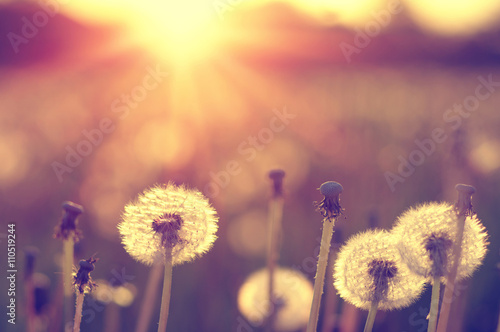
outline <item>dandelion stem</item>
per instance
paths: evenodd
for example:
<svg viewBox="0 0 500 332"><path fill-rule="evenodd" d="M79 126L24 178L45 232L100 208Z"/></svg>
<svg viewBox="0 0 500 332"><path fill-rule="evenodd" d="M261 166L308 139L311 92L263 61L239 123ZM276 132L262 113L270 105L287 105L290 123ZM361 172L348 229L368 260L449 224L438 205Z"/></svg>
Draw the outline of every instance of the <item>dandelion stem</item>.
<svg viewBox="0 0 500 332"><path fill-rule="evenodd" d="M103 331L110 332L116 332L120 330L120 326L119 326L121 322L120 317L120 309L119 305L112 301L106 306L105 311L105 318Z"/></svg>
<svg viewBox="0 0 500 332"><path fill-rule="evenodd" d="M141 310L136 328L136 332L146 332L150 323L154 307L156 302L159 285L161 279L162 271L162 264L154 264L150 270L149 276L147 281L145 293L142 303Z"/></svg>
<svg viewBox="0 0 500 332"><path fill-rule="evenodd" d="M460 184L455 187L458 192L458 201L456 205L458 218L457 223L457 231L456 238L453 244L453 249L452 256L454 259L447 277L447 281L443 295L443 299L440 316L437 329L438 332L446 332L451 309L452 300L454 297L454 290L458 268L462 250L462 243L466 217L471 211L472 204L471 203L471 197L475 190L473 186L461 185Z"/></svg>
<svg viewBox="0 0 500 332"><path fill-rule="evenodd" d="M71 279L72 275L73 260L74 254L74 241L72 236L71 236L63 240L63 251L64 259L63 263L64 285L64 293L66 297L71 296L73 292Z"/></svg>
<svg viewBox="0 0 500 332"><path fill-rule="evenodd" d="M26 308L27 318L27 332L34 332L35 330L35 315L36 315L34 311L35 306L34 303L34 290L32 274L25 279Z"/></svg>
<svg viewBox="0 0 500 332"><path fill-rule="evenodd" d="M74 320L73 332L78 332L80 331L80 327L82 315L82 311L84 298L84 293L80 292L77 292L76 305Z"/></svg>
<svg viewBox="0 0 500 332"><path fill-rule="evenodd" d="M268 320L268 330L271 331L274 324L274 320L277 314L275 306L274 308L275 303L274 292L274 272L279 255L279 249L281 237L281 230L283 207L284 202L283 197L274 197L270 200L269 213L268 251L267 264L269 274L268 285L268 293L270 313L271 313Z"/></svg>
<svg viewBox="0 0 500 332"><path fill-rule="evenodd" d="M378 308L378 301L373 301L371 304L368 314L364 329L364 332L371 332L373 328L374 322Z"/></svg>
<svg viewBox="0 0 500 332"><path fill-rule="evenodd" d="M63 305L64 303L63 313L64 311L64 325L72 320L72 312L71 308L73 307L72 303L73 303L72 297L73 293L72 280L72 275L74 255L74 241L73 234L70 234L67 239L63 239L63 262L62 266L63 270L63 278L64 300Z"/></svg>
<svg viewBox="0 0 500 332"><path fill-rule="evenodd" d="M25 290L25 295L26 299L25 301L27 321L27 332L36 332L35 323L36 315L35 311L34 290L34 277L33 279L35 261L37 256L38 250L32 247L30 247L25 250L25 276L24 280Z"/></svg>
<svg viewBox="0 0 500 332"><path fill-rule="evenodd" d="M164 266L164 278L162 296L160 314L160 318L158 328L158 332L165 332L166 330L167 323L169 311L170 299L171 294L172 272L172 254L171 249L166 249L166 252Z"/></svg>
<svg viewBox="0 0 500 332"><path fill-rule="evenodd" d="M432 291L431 302L431 306L429 316L428 328L427 331L430 332L434 332L436 331L437 323L439 308L440 284L440 277L438 276L434 276L433 279Z"/></svg>
<svg viewBox="0 0 500 332"><path fill-rule="evenodd" d="M500 332L500 314L499 317L497 325L497 329L496 332Z"/></svg>
<svg viewBox="0 0 500 332"><path fill-rule="evenodd" d="M325 218L323 221L323 228L319 255L315 279L313 297L307 330L307 332L316 332L319 314L320 304L323 291L324 281L326 269L328 261L328 257L335 219L336 218Z"/></svg>
<svg viewBox="0 0 500 332"><path fill-rule="evenodd" d="M335 328L337 316L336 314L337 304L337 297L335 292L333 276L334 275L330 274L326 276L327 285L326 286L326 295L324 303L325 305L324 309L324 313L322 320L322 332L326 332L334 330ZM336 258L336 250L331 250L329 257L329 262L334 262Z"/></svg>

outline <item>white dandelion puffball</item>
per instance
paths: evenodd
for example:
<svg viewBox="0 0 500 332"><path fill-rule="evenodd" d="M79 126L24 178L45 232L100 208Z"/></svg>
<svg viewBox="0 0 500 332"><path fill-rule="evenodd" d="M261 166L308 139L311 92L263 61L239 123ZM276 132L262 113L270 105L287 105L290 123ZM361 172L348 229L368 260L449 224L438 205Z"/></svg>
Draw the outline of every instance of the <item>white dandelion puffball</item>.
<svg viewBox="0 0 500 332"><path fill-rule="evenodd" d="M348 302L359 308L368 310L373 302L378 302L378 309L385 310L398 309L408 306L416 300L424 289L425 279L411 272L401 260L400 254L396 246L397 240L392 234L383 230L369 230L351 237L340 250L334 268L334 285L341 297Z"/></svg>
<svg viewBox="0 0 500 332"><path fill-rule="evenodd" d="M458 218L455 207L451 204L447 203L430 202L408 210L399 216L391 232L398 236L401 240L398 247L404 261L413 272L428 278L441 277L442 282L446 282L446 276L450 270L455 258L453 254L453 245L456 240L458 227ZM463 235L461 252L457 272L457 281L470 276L481 263L485 256L487 244L487 233L475 214L466 217Z"/></svg>
<svg viewBox="0 0 500 332"><path fill-rule="evenodd" d="M165 185L160 185L147 189L138 196L136 200L125 206L122 216L122 221L118 226L125 249L133 258L147 265L164 261L165 253L171 250L173 266L184 262L188 262L210 250L216 238L215 234L218 228L218 218L215 210L210 204L205 196L197 190L169 183Z"/></svg>
<svg viewBox="0 0 500 332"><path fill-rule="evenodd" d="M303 274L296 270L288 268L276 267L273 272L274 284L274 293L275 303L271 310L277 310L274 323L275 329L279 331L294 331L307 325L310 309L309 304L312 302L313 290L312 284ZM269 272L267 268L263 268L251 274L245 281L241 287L238 294L238 308L245 318L255 326L261 326L270 315L269 294Z"/></svg>

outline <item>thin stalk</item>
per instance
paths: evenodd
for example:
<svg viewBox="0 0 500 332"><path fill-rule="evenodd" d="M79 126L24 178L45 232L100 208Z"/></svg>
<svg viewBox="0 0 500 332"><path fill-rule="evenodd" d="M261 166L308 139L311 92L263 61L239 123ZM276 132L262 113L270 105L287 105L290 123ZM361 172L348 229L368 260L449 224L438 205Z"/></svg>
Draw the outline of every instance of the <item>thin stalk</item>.
<svg viewBox="0 0 500 332"><path fill-rule="evenodd" d="M315 278L313 297L309 319L307 327L307 332L316 332L319 314L321 299L323 291L325 274L328 261L328 256L332 237L335 218L325 218L323 221L323 228L318 261L317 270Z"/></svg>
<svg viewBox="0 0 500 332"><path fill-rule="evenodd" d="M364 329L364 332L371 332L373 328L374 322L378 308L378 303L377 301L373 301L371 304L367 318Z"/></svg>
<svg viewBox="0 0 500 332"><path fill-rule="evenodd" d="M337 322L337 299L336 292L334 286L333 274L328 274L326 277L327 284L326 287L326 293L325 302L324 313L322 320L322 332L329 332L334 330ZM336 251L334 247L334 250L331 250L329 257L329 262L334 262L336 258Z"/></svg>
<svg viewBox="0 0 500 332"><path fill-rule="evenodd" d="M267 322L268 331L272 331L277 311L275 307L274 284L274 272L279 255L279 250L281 238L281 231L283 208L284 201L282 197L274 197L270 199L269 214L268 246L267 265L269 278L268 281L268 294L270 315Z"/></svg>
<svg viewBox="0 0 500 332"><path fill-rule="evenodd" d="M496 332L500 332L500 313L499 316L499 320L498 318L497 328Z"/></svg>
<svg viewBox="0 0 500 332"><path fill-rule="evenodd" d="M428 327L427 331L430 332L435 332L437 327L437 323L439 308L440 285L440 277L438 276L433 277L432 293L431 298L431 305L430 309Z"/></svg>
<svg viewBox="0 0 500 332"><path fill-rule="evenodd" d="M358 331L358 321L359 321L358 317L360 312L356 307L346 302L344 302L341 313L340 318L339 327L340 331L351 332Z"/></svg>
<svg viewBox="0 0 500 332"><path fill-rule="evenodd" d="M158 332L165 332L166 330L167 323L169 311L170 299L171 294L172 272L172 252L168 248L165 256L164 269L164 278L161 304L159 325L158 326Z"/></svg>
<svg viewBox="0 0 500 332"><path fill-rule="evenodd" d="M105 318L104 327L103 331L110 332L116 332L120 330L120 306L118 306L115 302L111 301L106 307L105 312Z"/></svg>
<svg viewBox="0 0 500 332"><path fill-rule="evenodd" d="M156 302L159 287L162 274L162 264L154 264L150 270L146 287L145 294L143 299L140 313L135 332L146 332L148 329Z"/></svg>
<svg viewBox="0 0 500 332"><path fill-rule="evenodd" d="M64 293L65 297L71 297L73 293L71 278L72 276L73 263L74 251L74 241L72 235L66 239L63 240L63 256L64 254L63 263L64 285Z"/></svg>
<svg viewBox="0 0 500 332"><path fill-rule="evenodd" d="M74 243L73 234L70 234L67 239L63 239L63 262L62 266L63 272L63 281L64 299L63 303L64 307L63 309L64 315L64 325L65 325L72 320L73 296L73 290L72 279L74 256Z"/></svg>
<svg viewBox="0 0 500 332"><path fill-rule="evenodd" d="M454 290L458 267L460 259L462 248L461 244L462 244L463 235L466 217L467 210L461 207L458 213L457 230L457 235L455 241L453 245L453 251L452 256L454 259L449 272L443 296L443 300L441 308L440 317L438 324L437 331L440 332L446 332L451 309L452 301L454 295Z"/></svg>
<svg viewBox="0 0 500 332"><path fill-rule="evenodd" d="M27 332L35 332L35 319L36 315L35 313L34 296L34 292L33 279L32 275L29 275L25 280L26 307L27 319Z"/></svg>
<svg viewBox="0 0 500 332"><path fill-rule="evenodd" d="M80 332L80 327L82 315L82 311L84 298L84 293L77 292L76 305L74 320L73 332Z"/></svg>

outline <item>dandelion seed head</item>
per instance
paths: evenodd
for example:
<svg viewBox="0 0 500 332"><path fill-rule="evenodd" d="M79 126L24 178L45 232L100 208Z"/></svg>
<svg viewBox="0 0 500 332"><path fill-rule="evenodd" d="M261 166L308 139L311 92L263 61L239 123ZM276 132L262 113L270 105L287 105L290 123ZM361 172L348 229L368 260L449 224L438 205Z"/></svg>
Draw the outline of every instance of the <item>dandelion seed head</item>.
<svg viewBox="0 0 500 332"><path fill-rule="evenodd" d="M397 275L397 267L393 261L376 259L371 261L368 265L368 274L372 277L373 281L372 285L372 289L374 300L378 302L386 298L388 294L389 288L389 281Z"/></svg>
<svg viewBox="0 0 500 332"><path fill-rule="evenodd" d="M437 234L433 233L423 241L424 246L432 263L430 275L434 277L442 277L446 275L446 269L448 264L448 260L449 250L452 249L453 242L449 236L445 234Z"/></svg>
<svg viewBox="0 0 500 332"><path fill-rule="evenodd" d="M407 210L397 220L391 232L397 235L402 240L397 244L403 260L413 272L427 278L430 282L433 277L442 277L441 282L447 282L445 277L449 272L454 259L453 252L453 244L456 240L458 228L458 219L455 207L451 204L447 203L430 202ZM468 215L465 220L461 254L457 271L457 281L469 277L482 262L486 253L487 241L487 233L476 215Z"/></svg>
<svg viewBox="0 0 500 332"><path fill-rule="evenodd" d="M399 309L408 306L416 300L423 290L425 279L412 273L402 261L398 250L396 246L397 240L393 235L386 231L380 230L369 230L351 237L339 251L334 268L334 285L341 297L348 302L359 308L368 310L373 301L378 301L378 309L385 310Z"/></svg>
<svg viewBox="0 0 500 332"><path fill-rule="evenodd" d="M133 258L147 265L164 261L166 249L171 250L173 266L190 261L210 250L216 237L218 217L215 210L210 204L205 196L197 190L189 189L184 186L179 186L169 183L165 185L160 185L147 189L136 198L136 200L125 206L122 216L122 221L118 226L125 249Z"/></svg>
<svg viewBox="0 0 500 332"><path fill-rule="evenodd" d="M246 319L255 326L261 326L274 310L276 312L274 326L277 331L294 331L304 327L308 321L310 308L304 304L311 303L313 294L313 288L311 283L301 272L288 268L276 267L273 274L274 280L274 302L271 307L269 303L269 273L267 267L250 274L241 287L238 294L238 306L240 311Z"/></svg>

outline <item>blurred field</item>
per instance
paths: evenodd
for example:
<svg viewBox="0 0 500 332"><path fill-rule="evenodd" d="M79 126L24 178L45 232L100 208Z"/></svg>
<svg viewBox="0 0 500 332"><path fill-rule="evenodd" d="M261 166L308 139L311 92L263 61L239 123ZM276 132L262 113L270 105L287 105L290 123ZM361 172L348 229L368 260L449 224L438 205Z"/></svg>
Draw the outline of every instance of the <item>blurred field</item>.
<svg viewBox="0 0 500 332"><path fill-rule="evenodd" d="M407 208L421 202L435 200L456 201L455 183L475 185L474 208L490 235L490 247L484 264L463 287L456 305L456 331L494 331L498 320L500 289L499 282L500 150L500 29L497 24L469 36L435 34L418 26L404 10L348 62L338 45L343 42L353 44L357 31L326 23L289 5L273 3L232 9L221 23L228 34L207 56L181 64L179 55L173 60L128 39L128 33L116 25L79 21L73 13L57 15L15 53L6 37L0 43L0 184L3 236L7 223L17 223L18 297L18 331L24 331L22 267L24 247L35 246L41 250L35 271L46 274L51 282L51 300L55 302L61 269L58 262L62 244L51 237L61 214L61 203L68 199L83 205L87 211L79 218L84 237L77 248L77 260L95 255L99 258L93 277L110 281L123 273L139 292L131 306L121 309L120 331L133 331L150 269L132 260L122 247L116 228L123 206L147 186L170 181L196 187L208 195L220 215L219 238L211 252L195 262L175 267L168 331L244 331L236 304L238 288L250 273L265 265L266 219L270 185L266 172L278 166L286 170L285 189L284 235L279 265L300 267L312 282L315 270L308 265L319 243L321 219L312 202L321 200L317 187L328 179L340 182L345 188L340 200L347 216L337 224L342 236L333 248L353 234L372 226L389 229L397 216ZM430 288L419 301L405 310L377 314L375 331L423 331L430 297ZM1 36L19 30L23 18L39 11L37 4L5 4L0 7ZM83 317L82 331L102 331L106 306L98 306ZM464 115L449 110L469 102L485 79L499 83L479 90L488 95ZM412 155L423 159L408 176L398 173L398 166ZM438 127L442 137L427 154L416 142L429 142ZM391 186L386 178L389 171L403 179ZM362 330L366 312L358 313L358 330ZM12 331L4 316L0 322L0 330ZM2 293L0 304L4 309L8 298ZM0 289L7 289L3 278Z"/></svg>

